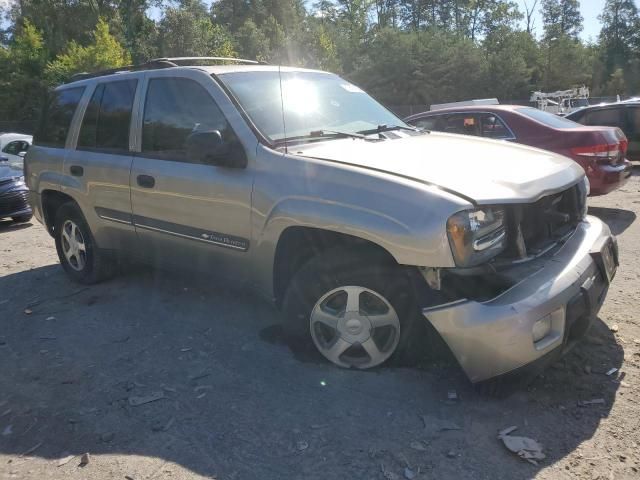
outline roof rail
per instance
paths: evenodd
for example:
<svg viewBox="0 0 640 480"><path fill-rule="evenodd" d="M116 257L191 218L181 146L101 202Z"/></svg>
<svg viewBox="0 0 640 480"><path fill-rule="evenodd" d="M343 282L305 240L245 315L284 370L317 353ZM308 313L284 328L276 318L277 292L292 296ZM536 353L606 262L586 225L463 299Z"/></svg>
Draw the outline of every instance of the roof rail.
<svg viewBox="0 0 640 480"><path fill-rule="evenodd" d="M229 62L241 64L261 64L265 63L254 60L241 59L230 57L169 57L153 59L141 64L135 65L130 65L89 73L85 72L72 75L67 83L118 73L125 72L168 68L177 67L183 65L192 65L196 62Z"/></svg>
<svg viewBox="0 0 640 480"><path fill-rule="evenodd" d="M173 63L177 65L191 65L195 62L228 62L240 64L259 64L263 63L256 60L243 59L239 58L229 57L202 56L200 57L168 57L151 60L153 62L164 61Z"/></svg>
<svg viewBox="0 0 640 480"><path fill-rule="evenodd" d="M90 73L85 72L72 75L67 83L113 74L123 72L128 72L144 70L158 69L175 67L179 65L164 59L155 59L138 65L130 65L118 67Z"/></svg>

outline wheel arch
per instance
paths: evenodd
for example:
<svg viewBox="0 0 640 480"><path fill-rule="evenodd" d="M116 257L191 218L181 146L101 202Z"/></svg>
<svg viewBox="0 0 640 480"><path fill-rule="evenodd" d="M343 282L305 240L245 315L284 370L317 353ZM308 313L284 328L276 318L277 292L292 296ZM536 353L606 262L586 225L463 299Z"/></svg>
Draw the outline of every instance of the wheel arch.
<svg viewBox="0 0 640 480"><path fill-rule="evenodd" d="M54 233L55 217L58 210L63 204L72 202L73 203L80 208L78 203L74 198L67 194L56 190L43 190L41 193L41 199L44 223L49 234L53 237Z"/></svg>
<svg viewBox="0 0 640 480"><path fill-rule="evenodd" d="M379 256L381 262L398 265L392 254L383 247L370 240L336 231L327 229L305 226L289 226L283 230L276 244L273 267L273 291L276 305L280 307L289 283L297 271L309 260L315 256L333 249L348 249L363 255L374 255Z"/></svg>

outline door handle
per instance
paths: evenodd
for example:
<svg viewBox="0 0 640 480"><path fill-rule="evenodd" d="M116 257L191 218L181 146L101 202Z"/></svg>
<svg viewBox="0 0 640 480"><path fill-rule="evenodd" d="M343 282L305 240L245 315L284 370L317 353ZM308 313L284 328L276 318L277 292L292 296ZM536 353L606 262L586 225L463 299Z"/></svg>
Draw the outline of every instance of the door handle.
<svg viewBox="0 0 640 480"><path fill-rule="evenodd" d="M147 188L153 188L155 185L155 181L154 177L147 175L138 175L137 178L137 183L140 187Z"/></svg>
<svg viewBox="0 0 640 480"><path fill-rule="evenodd" d="M76 176L78 177L83 176L84 170L83 172L83 167L75 165L73 165L70 167L70 171L71 175Z"/></svg>

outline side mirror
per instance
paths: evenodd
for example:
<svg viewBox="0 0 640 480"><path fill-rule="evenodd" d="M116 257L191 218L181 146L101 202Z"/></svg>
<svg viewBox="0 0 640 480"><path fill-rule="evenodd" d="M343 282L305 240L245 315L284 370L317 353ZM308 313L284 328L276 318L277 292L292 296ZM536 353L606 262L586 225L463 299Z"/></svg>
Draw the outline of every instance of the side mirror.
<svg viewBox="0 0 640 480"><path fill-rule="evenodd" d="M17 155L22 158L24 158L26 156L27 152L26 151L22 151L17 154Z"/></svg>
<svg viewBox="0 0 640 480"><path fill-rule="evenodd" d="M245 168L247 163L246 155L240 143L236 141L231 142L223 139L221 132L217 130L194 132L190 134L186 141L188 159L198 163L234 168Z"/></svg>

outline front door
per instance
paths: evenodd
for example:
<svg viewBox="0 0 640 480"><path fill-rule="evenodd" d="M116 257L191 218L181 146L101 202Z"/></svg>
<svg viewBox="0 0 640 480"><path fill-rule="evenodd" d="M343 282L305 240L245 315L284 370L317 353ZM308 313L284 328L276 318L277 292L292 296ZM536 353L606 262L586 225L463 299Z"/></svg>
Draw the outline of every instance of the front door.
<svg viewBox="0 0 640 480"><path fill-rule="evenodd" d="M242 266L250 246L250 222L253 176L250 168L233 168L195 161L188 155L187 140L192 133L218 130L225 141L237 140L234 131L213 96L222 95L215 83L202 72L166 72L149 73L146 79L146 94L141 103L141 134L139 151L134 158L130 179L133 217L141 248L157 263L170 262L191 269L195 268L224 274L233 271L234 277L242 277L244 272Z"/></svg>

